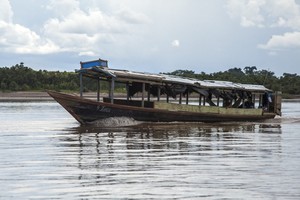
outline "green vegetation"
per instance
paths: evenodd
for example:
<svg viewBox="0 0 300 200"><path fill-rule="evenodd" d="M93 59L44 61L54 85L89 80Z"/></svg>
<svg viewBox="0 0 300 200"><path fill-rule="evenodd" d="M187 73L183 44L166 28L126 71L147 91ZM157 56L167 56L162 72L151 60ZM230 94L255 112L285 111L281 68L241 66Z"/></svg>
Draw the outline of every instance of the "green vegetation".
<svg viewBox="0 0 300 200"><path fill-rule="evenodd" d="M219 72L208 74L202 72L198 74L193 71L189 70L177 70L173 72L166 74L194 78L202 80L216 80L229 81L246 84L254 84L263 85L268 88L274 91L282 91L286 98L296 95L300 95L300 75L294 74L284 73L282 76L278 77L275 76L275 73L267 70L259 70L254 66L250 67L248 66L243 69L239 68L232 68L228 70L223 72Z"/></svg>
<svg viewBox="0 0 300 200"><path fill-rule="evenodd" d="M25 66L21 63L13 66L9 68L7 67L0 68L0 91L34 91L32 90L39 91L51 90L62 91L79 91L79 75L74 72L68 72L64 71L64 72L55 71L39 70L37 71ZM95 84L94 85L95 81L88 79L84 78L84 84L85 86L84 91L94 91L98 88ZM100 89L106 89L107 84L102 84Z"/></svg>
<svg viewBox="0 0 300 200"><path fill-rule="evenodd" d="M25 66L22 62L11 67L4 67L0 68L0 91L30 91L35 90L39 91L50 90L79 91L79 77L77 73L73 72L66 72L39 70L37 71ZM177 70L166 74L188 77L203 80L216 80L229 81L250 84L258 84L263 85L275 91L281 91L285 94L285 98L291 95L300 95L300 75L285 73L277 78L273 72L266 70L259 70L254 66L248 66L243 69L239 68L232 68L226 71L207 74L202 72L198 74L190 70ZM85 91L96 91L97 86L95 81L88 79L84 79ZM106 83L101 83L101 90L106 90L108 86Z"/></svg>

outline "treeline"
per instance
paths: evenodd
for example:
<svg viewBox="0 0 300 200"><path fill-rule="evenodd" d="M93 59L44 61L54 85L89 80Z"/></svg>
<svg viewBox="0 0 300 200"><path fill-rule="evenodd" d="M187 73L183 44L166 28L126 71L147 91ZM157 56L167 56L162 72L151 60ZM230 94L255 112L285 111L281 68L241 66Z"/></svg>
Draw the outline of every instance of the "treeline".
<svg viewBox="0 0 300 200"><path fill-rule="evenodd" d="M59 90L79 91L79 75L74 72L65 72L41 70L36 71L24 65L24 62L10 67L0 67L0 91L18 91L41 90ZM177 70L166 74L174 75L205 80L216 80L229 81L248 84L256 84L263 85L275 91L281 91L287 95L300 95L300 75L285 73L279 77L275 76L274 72L266 70L259 70L254 66L248 66L242 69L240 68L232 68L226 71L207 74L203 72L197 73L191 70ZM94 80L84 79L85 91L95 91L97 87ZM107 84L101 84L101 89L107 89Z"/></svg>
<svg viewBox="0 0 300 200"><path fill-rule="evenodd" d="M239 68L232 68L226 71L213 73L209 74L202 72L198 74L191 70L177 70L166 74L172 75L194 78L202 80L217 80L228 81L246 84L254 84L263 85L268 88L274 91L282 91L285 96L288 97L287 95L300 95L300 76L296 74L285 73L279 77L275 76L274 72L267 70L257 70L256 66L248 66L243 69Z"/></svg>
<svg viewBox="0 0 300 200"><path fill-rule="evenodd" d="M46 89L53 90L59 90L63 89L74 90L78 88L77 77L76 73L68 72L50 71L42 70L36 71L28 67L23 65L25 64L21 63L9 68L7 67L0 68L0 86L2 91L17 91L40 90Z"/></svg>
<svg viewBox="0 0 300 200"><path fill-rule="evenodd" d="M5 67L0 68L0 91L6 92L9 91L31 91L35 90L36 91L53 90L60 91L64 90L73 91L79 91L79 75L74 72L67 72L40 70L37 71L23 65L25 64L21 63L13 66L9 68ZM85 86L84 91L90 91L96 90L97 86L93 83L96 81L84 78L84 84ZM102 84L102 88L106 88L106 84Z"/></svg>

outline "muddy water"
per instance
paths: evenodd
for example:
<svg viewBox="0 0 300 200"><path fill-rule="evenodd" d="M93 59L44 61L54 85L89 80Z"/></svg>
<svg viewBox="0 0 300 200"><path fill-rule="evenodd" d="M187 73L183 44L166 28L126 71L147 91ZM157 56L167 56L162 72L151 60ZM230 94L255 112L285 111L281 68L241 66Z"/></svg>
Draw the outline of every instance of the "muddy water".
<svg viewBox="0 0 300 200"><path fill-rule="evenodd" d="M101 198L132 199L170 199L177 198L196 199L202 197L210 199L234 198L243 199L300 199L300 102L287 102L283 104L283 117L261 123L223 123L213 124L191 123L181 123L141 124L128 119L121 119L122 124L115 120L111 122L99 123L86 127L80 127L76 121L55 102L0 102L0 199L97 199Z"/></svg>

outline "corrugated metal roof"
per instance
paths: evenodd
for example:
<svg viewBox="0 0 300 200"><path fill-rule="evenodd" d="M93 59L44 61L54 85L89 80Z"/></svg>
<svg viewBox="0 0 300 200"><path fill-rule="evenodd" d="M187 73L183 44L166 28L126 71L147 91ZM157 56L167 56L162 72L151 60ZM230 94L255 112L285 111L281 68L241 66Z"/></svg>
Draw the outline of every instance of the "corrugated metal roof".
<svg viewBox="0 0 300 200"><path fill-rule="evenodd" d="M210 80L201 80L170 75L162 74L147 73L143 72L139 72L124 70L104 68L98 68L97 71L102 71L104 75L105 74L112 74L112 78L114 75L117 81L119 77L120 78L133 79L136 81L139 80L142 82L146 80L149 81L154 82L158 84L167 83L175 83L180 84L189 85L200 88L206 88L225 89L230 90L234 89L241 90L245 90L259 92L272 91L262 85L246 84L236 83L228 81Z"/></svg>
<svg viewBox="0 0 300 200"><path fill-rule="evenodd" d="M244 88L245 90L254 91L271 91L271 90L262 85L247 84L241 84Z"/></svg>

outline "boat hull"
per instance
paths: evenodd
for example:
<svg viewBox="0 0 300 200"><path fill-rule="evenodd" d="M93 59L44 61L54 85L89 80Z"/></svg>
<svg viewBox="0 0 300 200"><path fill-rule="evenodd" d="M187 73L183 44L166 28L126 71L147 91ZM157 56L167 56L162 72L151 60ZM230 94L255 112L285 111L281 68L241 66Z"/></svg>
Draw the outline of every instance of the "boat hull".
<svg viewBox="0 0 300 200"><path fill-rule="evenodd" d="M127 117L132 118L138 121L165 122L170 122L174 121L183 122L215 122L238 121L255 121L269 119L275 117L275 114L268 113L267 115L261 114L263 115L226 115L222 114L208 113L181 111L172 111L165 109L146 108L140 107L123 105L101 102L86 99L71 95L55 92L50 92L49 90L48 94L52 97L68 111L76 120L82 124L86 124L98 120L114 117Z"/></svg>

